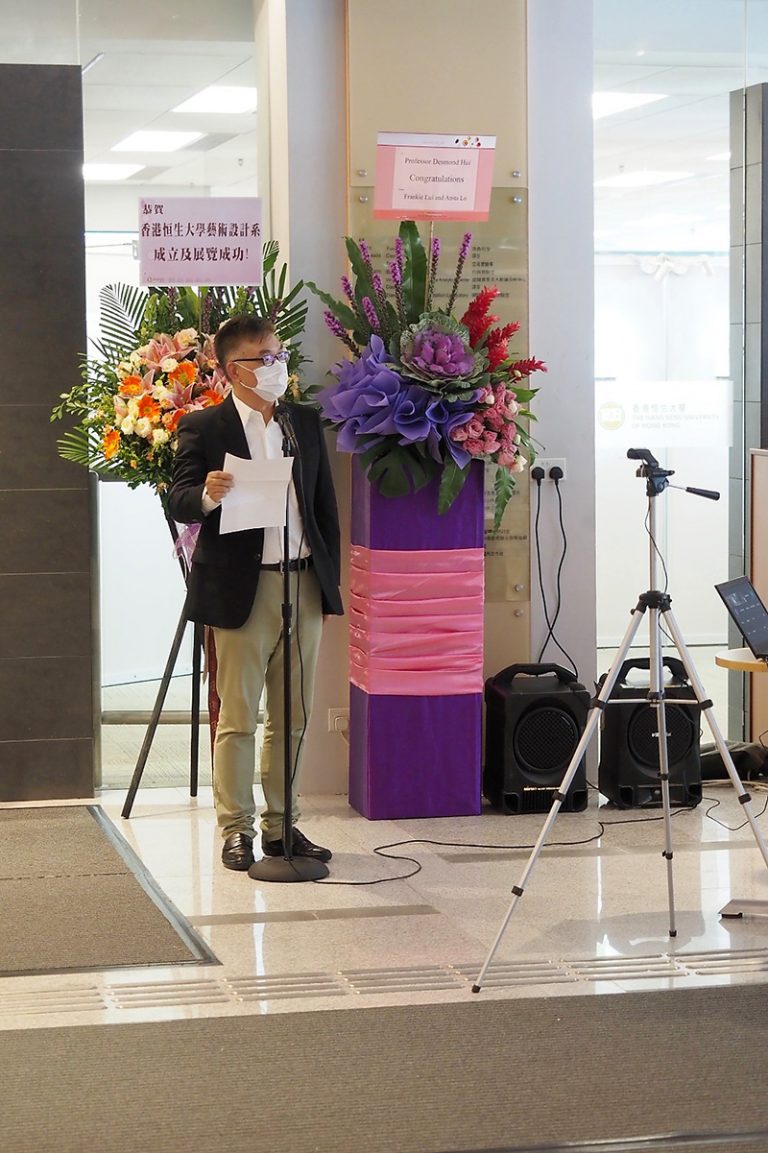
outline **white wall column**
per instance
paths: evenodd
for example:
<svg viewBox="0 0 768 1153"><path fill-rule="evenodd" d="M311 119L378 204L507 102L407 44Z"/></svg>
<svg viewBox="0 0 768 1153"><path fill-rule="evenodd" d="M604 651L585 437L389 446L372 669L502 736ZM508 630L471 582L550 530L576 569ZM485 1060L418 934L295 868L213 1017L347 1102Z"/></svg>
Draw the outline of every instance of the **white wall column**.
<svg viewBox="0 0 768 1153"><path fill-rule="evenodd" d="M563 573L563 606L557 627L558 637L576 662L582 682L590 688L595 672L596 616L595 541L593 226L593 149L591 104L593 61L592 0L528 0L529 318L531 351L547 363L548 375L534 379L542 389L533 406L539 420L532 430L542 444L541 455L567 460L567 479L562 485L568 552ZM549 604L554 602L554 577L560 553L556 495L551 482L542 486L542 567ZM536 656L547 633L540 597L534 579L531 652ZM551 644L545 658L565 663ZM535 513L536 495L532 491L531 508Z"/></svg>

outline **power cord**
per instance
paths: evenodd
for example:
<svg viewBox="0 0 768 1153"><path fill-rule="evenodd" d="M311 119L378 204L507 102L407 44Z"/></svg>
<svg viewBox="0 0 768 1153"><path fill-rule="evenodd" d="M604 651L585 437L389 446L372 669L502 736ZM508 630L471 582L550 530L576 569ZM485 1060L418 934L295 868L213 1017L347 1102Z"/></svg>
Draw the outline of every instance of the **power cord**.
<svg viewBox="0 0 768 1153"><path fill-rule="evenodd" d="M554 481L558 499L559 513L559 524L562 542L562 548L556 574L556 605L554 614L551 620L544 585L542 567L540 535L541 497L541 483L545 476L544 469L537 465L531 471L531 477L537 484L537 504L534 525L534 534L538 582L544 615L548 631L539 653L537 663L541 663L546 649L551 639L567 661L578 680L578 670L573 659L559 641L555 633L555 627L561 611L562 603L562 573L567 551L567 537L564 524L562 494L558 483L563 477L562 469L557 466L552 467L549 472L550 479Z"/></svg>
<svg viewBox="0 0 768 1153"><path fill-rule="evenodd" d="M366 881L320 880L312 882L321 886L332 885L349 887L368 886L409 879L422 871L422 864L415 859L401 854L388 853L384 850L404 847L408 845L429 845L437 847L504 851L531 850L535 849L535 844L498 844L463 842L441 841L426 838L414 838L375 847L372 852L387 859L408 862L416 866L409 872L392 877L384 877ZM664 814L652 817L632 818L621 818L614 820L597 820L599 831L589 837L578 840L566 842L549 841L544 847L574 847L590 844L602 838L608 829L616 825L640 824L664 821ZM672 811L670 815L675 818L691 811L689 807L683 806ZM710 808L704 814L718 824L724 824L715 818L709 817ZM768 807L768 795L763 810L756 816L762 816ZM740 829L743 825L733 827L722 825L732 831ZM721 803L717 799L712 809ZM596 789L590 782L588 787Z"/></svg>

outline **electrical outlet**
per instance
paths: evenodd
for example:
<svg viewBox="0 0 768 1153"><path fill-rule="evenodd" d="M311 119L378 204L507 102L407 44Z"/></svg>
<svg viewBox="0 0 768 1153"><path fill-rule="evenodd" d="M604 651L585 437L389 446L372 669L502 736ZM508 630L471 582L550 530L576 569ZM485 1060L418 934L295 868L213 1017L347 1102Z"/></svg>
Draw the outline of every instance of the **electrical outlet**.
<svg viewBox="0 0 768 1153"><path fill-rule="evenodd" d="M544 470L544 480L551 480L550 474L550 470L555 467L561 469L563 475L559 478L560 482L567 480L566 460L563 458L551 458L537 457L534 464Z"/></svg>
<svg viewBox="0 0 768 1153"><path fill-rule="evenodd" d="M328 708L328 732L346 732L349 727L349 707Z"/></svg>

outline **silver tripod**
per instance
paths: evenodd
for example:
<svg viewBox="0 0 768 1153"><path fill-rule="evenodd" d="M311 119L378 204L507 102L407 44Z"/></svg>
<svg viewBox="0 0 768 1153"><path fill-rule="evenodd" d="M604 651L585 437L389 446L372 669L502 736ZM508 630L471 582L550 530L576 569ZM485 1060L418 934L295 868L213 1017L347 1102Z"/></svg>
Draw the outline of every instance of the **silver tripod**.
<svg viewBox="0 0 768 1153"><path fill-rule="evenodd" d="M662 469L648 449L631 449L626 453L629 459L641 461L635 475L645 478L648 501L648 529L650 540L650 590L640 595L618 652L590 709L583 734L574 752L544 824L519 881L512 889L513 897L494 942L479 973L472 991L478 993L516 907L566 796L572 780L592 738L646 610L649 610L650 656L650 688L645 700L656 709L659 752L659 773L663 810L669 905L670 937L676 937L672 839L665 694L663 675L661 632L661 617L674 643L733 786L736 792L763 858L768 867L768 849L757 824L751 805L751 797L744 789L725 741L712 712L712 701L708 699L671 609L671 597L657 588L657 550L655 542L656 497L667 488L672 471ZM683 491L711 499L719 499L719 492L686 487ZM685 702L676 701L674 707L680 707Z"/></svg>

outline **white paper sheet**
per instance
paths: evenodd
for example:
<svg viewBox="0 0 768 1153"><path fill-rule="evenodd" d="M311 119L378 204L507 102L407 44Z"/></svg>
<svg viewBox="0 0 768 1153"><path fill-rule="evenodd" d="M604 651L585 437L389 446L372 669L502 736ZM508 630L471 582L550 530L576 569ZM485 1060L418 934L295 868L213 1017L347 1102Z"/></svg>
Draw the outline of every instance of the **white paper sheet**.
<svg viewBox="0 0 768 1153"><path fill-rule="evenodd" d="M286 496L292 468L292 458L288 457L260 460L243 459L226 453L222 469L234 477L234 486L221 501L220 535L248 529L271 527L283 527L285 523Z"/></svg>

